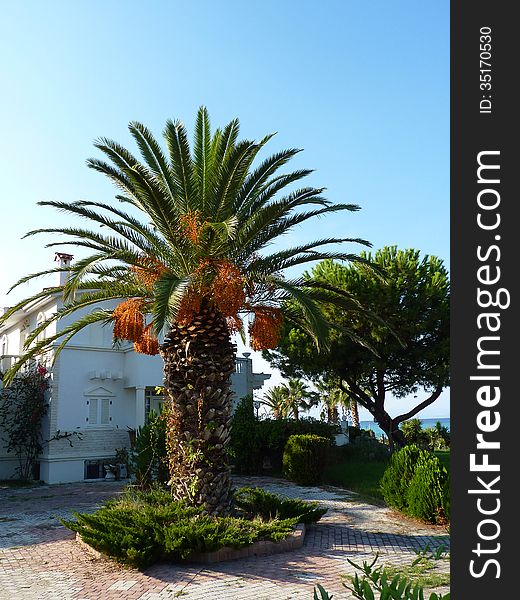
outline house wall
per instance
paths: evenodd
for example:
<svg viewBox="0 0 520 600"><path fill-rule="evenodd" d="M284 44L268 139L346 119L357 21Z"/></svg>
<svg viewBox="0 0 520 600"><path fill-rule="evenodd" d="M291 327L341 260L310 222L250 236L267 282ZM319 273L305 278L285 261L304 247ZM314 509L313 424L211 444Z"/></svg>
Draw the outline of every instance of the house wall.
<svg viewBox="0 0 520 600"><path fill-rule="evenodd" d="M40 478L49 483L62 483L84 480L85 461L113 459L117 448L129 447L129 428L135 429L144 422L144 388L161 385L163 380L163 363L159 355L154 357L134 353L132 344L124 343L114 349L112 341L112 327L96 323L85 328L75 335L59 355L52 369L51 389L49 395L49 410L43 424L44 450L40 459ZM48 318L59 306L60 298L54 297L34 308L31 313L23 315L23 319L0 332L0 340L4 332L9 338L9 354L21 353L20 339L36 326L38 314L43 313ZM236 370L231 377L236 402L252 391L253 384L260 388L252 372L251 361L246 358L238 358ZM88 400L110 398L110 424L93 426L88 422L89 410ZM116 306L117 300L84 309L59 320L58 328L62 330L77 319L101 306L110 310ZM0 444L0 479L13 476L16 463ZM54 324L46 330L46 336L52 335L56 329Z"/></svg>
<svg viewBox="0 0 520 600"><path fill-rule="evenodd" d="M8 369L14 361L16 356L20 355L23 349L23 343L28 333L32 331L36 326L39 315L43 319L47 319L55 312L56 302L52 297L47 300L36 304L33 311L25 315L19 320L7 327L3 328L0 334L0 370L3 371ZM12 452L8 453L6 449L7 442L5 430L4 432L0 426L0 479L8 479L15 476L18 463ZM55 330L55 325L51 325L45 331L45 335L51 335ZM48 423L48 418L44 418L44 431L46 431ZM8 342L4 345L4 340Z"/></svg>
<svg viewBox="0 0 520 600"><path fill-rule="evenodd" d="M67 439L56 440L49 443L41 458L41 478L50 483L83 480L85 460L104 459L114 456L117 448L129 447L128 428L136 428L135 392L125 387L123 364L125 354L105 348L91 348L74 345L66 347L59 356L59 361L54 370L54 387L52 396L51 437L58 431L62 434L73 434ZM90 425L88 421L89 413L88 400L106 398L111 401L110 412L111 422L106 425ZM88 340L88 330L85 336Z"/></svg>
<svg viewBox="0 0 520 600"><path fill-rule="evenodd" d="M14 458L12 453L8 454L5 447L7 443L7 440L4 432L0 428L0 480L5 479L9 479L16 474L16 469L18 465L16 458Z"/></svg>

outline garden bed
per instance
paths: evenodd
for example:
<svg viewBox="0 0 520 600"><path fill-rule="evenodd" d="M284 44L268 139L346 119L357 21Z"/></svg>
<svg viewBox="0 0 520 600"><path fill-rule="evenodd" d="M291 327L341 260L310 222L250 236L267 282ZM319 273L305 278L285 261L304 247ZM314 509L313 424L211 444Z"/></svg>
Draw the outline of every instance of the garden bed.
<svg viewBox="0 0 520 600"><path fill-rule="evenodd" d="M103 555L131 566L145 568L157 561L211 563L248 557L281 553L302 547L305 534L305 524L317 522L327 510L316 503L280 497L257 488L243 488L235 491L233 516L213 516L205 513L203 506L195 507L173 499L167 490L159 488L143 491L129 487L117 500L110 501L93 513L74 513L75 521L61 519L62 523L77 534L75 538L99 556Z"/></svg>
<svg viewBox="0 0 520 600"><path fill-rule="evenodd" d="M294 532L289 534L286 539L278 541L271 541L265 540L254 542L249 546L241 548L224 547L211 552L196 553L184 560L185 563L200 563L209 564L251 557L252 556L261 556L272 555L295 550L303 546L306 528L304 523L300 523L295 526ZM98 559L106 556L82 540L80 534L76 532L76 541L93 556Z"/></svg>

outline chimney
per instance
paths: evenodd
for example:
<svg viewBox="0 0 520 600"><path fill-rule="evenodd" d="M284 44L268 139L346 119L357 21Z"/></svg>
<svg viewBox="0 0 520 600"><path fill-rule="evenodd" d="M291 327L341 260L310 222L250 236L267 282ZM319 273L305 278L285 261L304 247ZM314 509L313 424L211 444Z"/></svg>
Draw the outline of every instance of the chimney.
<svg viewBox="0 0 520 600"><path fill-rule="evenodd" d="M62 253L57 252L56 251L54 261L59 263L59 268L71 267L69 266L73 258L73 255ZM69 277L69 271L60 271L59 274L59 285L64 287Z"/></svg>

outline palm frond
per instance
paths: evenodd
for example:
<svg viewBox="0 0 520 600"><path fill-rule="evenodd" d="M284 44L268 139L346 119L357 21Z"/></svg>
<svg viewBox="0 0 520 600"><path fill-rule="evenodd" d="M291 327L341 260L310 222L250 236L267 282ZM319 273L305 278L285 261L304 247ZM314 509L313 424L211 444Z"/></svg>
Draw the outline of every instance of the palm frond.
<svg viewBox="0 0 520 600"><path fill-rule="evenodd" d="M207 193L212 183L211 178L212 174L211 169L211 135L209 115L205 107L200 107L198 111L195 125L193 158L195 181L197 189L197 194L200 199L202 213L205 214Z"/></svg>
<svg viewBox="0 0 520 600"><path fill-rule="evenodd" d="M155 333L159 335L162 330L170 323L174 321L184 294L192 282L191 276L177 277L171 273L167 273L160 279L156 283L154 287L154 300L151 309Z"/></svg>
<svg viewBox="0 0 520 600"><path fill-rule="evenodd" d="M163 133L166 141L169 152L172 170L178 190L178 195L177 199L179 206L179 213L184 214L191 210L196 210L198 208L198 200L194 192L194 179L193 166L186 129L180 121L175 121L168 120Z"/></svg>

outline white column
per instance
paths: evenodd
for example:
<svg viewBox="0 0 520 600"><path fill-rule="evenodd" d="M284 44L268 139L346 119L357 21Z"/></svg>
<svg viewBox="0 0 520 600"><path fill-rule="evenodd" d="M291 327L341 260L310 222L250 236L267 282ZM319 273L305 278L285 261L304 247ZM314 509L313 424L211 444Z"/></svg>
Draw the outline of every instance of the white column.
<svg viewBox="0 0 520 600"><path fill-rule="evenodd" d="M145 387L135 387L135 407L136 411L135 415L136 423L136 428L144 425L145 419Z"/></svg>

